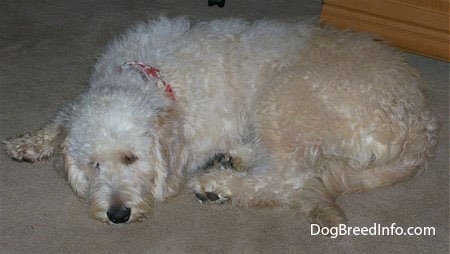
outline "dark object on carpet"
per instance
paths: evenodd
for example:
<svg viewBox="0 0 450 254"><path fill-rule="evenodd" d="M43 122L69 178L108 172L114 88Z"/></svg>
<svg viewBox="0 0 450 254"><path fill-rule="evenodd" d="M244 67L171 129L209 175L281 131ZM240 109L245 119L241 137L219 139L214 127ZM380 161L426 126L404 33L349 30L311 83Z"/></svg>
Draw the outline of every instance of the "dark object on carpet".
<svg viewBox="0 0 450 254"><path fill-rule="evenodd" d="M217 5L222 8L223 6L224 8L225 0L208 0L208 5L210 6Z"/></svg>

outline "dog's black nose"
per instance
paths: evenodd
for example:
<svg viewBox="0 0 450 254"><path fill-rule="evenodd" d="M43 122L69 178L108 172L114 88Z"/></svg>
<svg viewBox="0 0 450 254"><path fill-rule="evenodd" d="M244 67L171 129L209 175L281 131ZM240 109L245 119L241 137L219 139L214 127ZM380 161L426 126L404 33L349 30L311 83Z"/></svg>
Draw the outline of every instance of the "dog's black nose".
<svg viewBox="0 0 450 254"><path fill-rule="evenodd" d="M122 205L117 205L119 206L111 206L107 212L107 216L110 221L115 224L118 224L127 222L129 220L131 212L131 209L127 207Z"/></svg>

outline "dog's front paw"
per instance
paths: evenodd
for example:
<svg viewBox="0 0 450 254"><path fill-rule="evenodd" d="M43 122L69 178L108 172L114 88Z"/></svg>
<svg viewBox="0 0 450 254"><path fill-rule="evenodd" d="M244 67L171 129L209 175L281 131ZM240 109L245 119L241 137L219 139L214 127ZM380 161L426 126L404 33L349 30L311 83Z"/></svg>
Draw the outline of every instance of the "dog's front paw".
<svg viewBox="0 0 450 254"><path fill-rule="evenodd" d="M189 187L194 193L195 198L202 203L207 203L222 204L232 200L232 194L230 186L231 179L245 172L238 172L245 170L241 159L237 157L233 157L228 153L217 153L200 168L204 173L190 180L188 184Z"/></svg>
<svg viewBox="0 0 450 254"><path fill-rule="evenodd" d="M10 139L3 141L4 146L6 151L11 158L15 160L27 162L35 162L42 159L42 144L36 143L32 136L28 134L20 137Z"/></svg>
<svg viewBox="0 0 450 254"><path fill-rule="evenodd" d="M217 170L217 167L216 170L199 176L192 179L188 184L189 189L193 191L195 198L202 203L207 203L222 204L230 200L231 200L231 192L228 185L228 181L229 179L228 174L232 173L230 169Z"/></svg>

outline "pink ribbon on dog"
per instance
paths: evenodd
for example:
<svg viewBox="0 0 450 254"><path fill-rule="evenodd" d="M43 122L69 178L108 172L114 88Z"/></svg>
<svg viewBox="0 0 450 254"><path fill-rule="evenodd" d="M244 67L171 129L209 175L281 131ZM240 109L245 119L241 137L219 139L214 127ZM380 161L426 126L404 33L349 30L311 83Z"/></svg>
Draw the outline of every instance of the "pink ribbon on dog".
<svg viewBox="0 0 450 254"><path fill-rule="evenodd" d="M168 82L166 82L160 70L154 67L145 64L145 63L137 61L128 61L130 62L126 62L120 66L120 71L123 71L127 69L133 68L137 69L145 75L149 80L153 78L157 78L156 79L161 82L157 82L158 86L158 87L163 88L166 93L171 99L175 100L175 96L173 90L171 86Z"/></svg>

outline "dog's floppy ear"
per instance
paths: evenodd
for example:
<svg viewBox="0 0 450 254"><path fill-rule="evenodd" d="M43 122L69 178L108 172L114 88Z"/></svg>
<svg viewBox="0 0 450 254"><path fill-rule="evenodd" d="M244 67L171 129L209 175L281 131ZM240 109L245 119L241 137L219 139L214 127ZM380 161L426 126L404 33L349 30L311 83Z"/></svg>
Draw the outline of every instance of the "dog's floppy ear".
<svg viewBox="0 0 450 254"><path fill-rule="evenodd" d="M161 158L166 170L163 169L157 170L155 181L155 198L160 199L165 199L178 193L182 184L182 176L186 158L186 154L184 142L183 127L183 121L180 113L175 106L170 106L161 111L156 118L154 123L157 137L157 141L158 147L156 148L161 157Z"/></svg>
<svg viewBox="0 0 450 254"><path fill-rule="evenodd" d="M70 152L68 143L66 137L61 146L61 150L60 152L62 156L62 161L64 164L62 167L64 170L65 175L68 182L72 189L78 197L86 198L86 195L88 187L88 181L84 172L77 166L73 157ZM56 166L59 167L61 166Z"/></svg>

